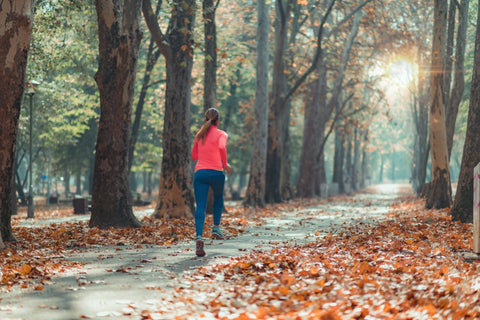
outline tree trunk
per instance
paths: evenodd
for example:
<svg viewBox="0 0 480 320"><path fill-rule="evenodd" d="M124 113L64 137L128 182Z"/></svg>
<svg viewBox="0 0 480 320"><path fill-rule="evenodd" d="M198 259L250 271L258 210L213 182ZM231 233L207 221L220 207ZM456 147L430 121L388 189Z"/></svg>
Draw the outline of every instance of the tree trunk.
<svg viewBox="0 0 480 320"><path fill-rule="evenodd" d="M152 178L153 172L151 171L149 171L148 176L148 186L147 190L148 198L150 199L152 195Z"/></svg>
<svg viewBox="0 0 480 320"><path fill-rule="evenodd" d="M303 138L300 159L299 171L296 183L296 187L297 197L311 197L315 195L320 195L320 184L325 183L325 179L324 158L322 145L324 145L325 133L325 127L330 117L333 110L330 109L332 105L326 103L326 97L327 86L326 73L326 63L321 53L316 71L316 79L309 84L306 95L305 106Z"/></svg>
<svg viewBox="0 0 480 320"><path fill-rule="evenodd" d="M427 90L428 86L425 72L419 72L417 80L416 94L413 100L412 109L412 113L414 120L415 136L413 162L412 182L414 190L418 196L421 194L425 183L429 151L428 134L429 133L428 126L429 113L428 106L428 94ZM418 65L425 65L425 60L420 52L418 52Z"/></svg>
<svg viewBox="0 0 480 320"><path fill-rule="evenodd" d="M0 2L0 60L2 64L0 74L0 110L0 156L0 250L5 247L3 241L10 241L15 240L11 226L11 215L16 213L15 188L14 180L15 170L15 159L18 124L25 84L25 77L27 61L33 25L33 17L35 0L7 0Z"/></svg>
<svg viewBox="0 0 480 320"><path fill-rule="evenodd" d="M215 19L216 7L213 0L204 0L202 9L204 25L204 40L205 44L204 69L204 111L207 111L211 107L217 108L217 102L216 91L217 85L216 81L217 65L217 56L216 23ZM208 192L206 214L213 214L213 204L214 200L213 189L210 187ZM224 115L226 125L223 130L227 131L230 115L227 111ZM230 104L226 105L230 108Z"/></svg>
<svg viewBox="0 0 480 320"><path fill-rule="evenodd" d="M448 155L450 160L453 143L456 122L459 106L462 100L465 84L464 65L465 55L466 35L468 23L469 0L462 0L460 4L458 28L456 40L455 61L454 65L453 84L452 92L449 98L446 110L446 120L447 139Z"/></svg>
<svg viewBox="0 0 480 320"><path fill-rule="evenodd" d="M99 124L96 149L95 166L92 200L92 212L89 226L105 228L112 227L139 227L140 223L133 214L128 172L128 156L130 137L131 116L138 52L142 35L139 26L141 3L133 0L96 0L99 29L99 66L96 76L96 81L99 89L101 114Z"/></svg>
<svg viewBox="0 0 480 320"><path fill-rule="evenodd" d="M352 180L352 191L355 191L359 189L361 178L361 152L360 154L361 136L362 138L361 130L357 125L354 129L353 161Z"/></svg>
<svg viewBox="0 0 480 320"><path fill-rule="evenodd" d="M338 187L339 193L343 193L345 191L344 180L344 164L345 150L344 146L345 138L344 127L340 128L337 128L335 132L335 141L333 170L333 174L332 183L338 183Z"/></svg>
<svg viewBox="0 0 480 320"><path fill-rule="evenodd" d="M290 115L291 105L290 101L286 101L286 109L283 115L284 117L282 124L281 141L283 141L283 151L281 155L281 162L280 185L280 191L282 200L290 200L293 196L293 189L291 181L291 153L292 151L290 145L290 124L291 120Z"/></svg>
<svg viewBox="0 0 480 320"><path fill-rule="evenodd" d="M320 152L320 143L319 138L324 127L320 121L321 115L320 109L322 100L324 101L325 88L323 86L324 81L321 78L323 73L322 70L317 70L317 78L309 84L304 105L304 122L302 146L300 158L299 172L296 183L296 196L303 198L313 197L315 193L317 159ZM317 69L323 69L323 64L321 61Z"/></svg>
<svg viewBox="0 0 480 320"><path fill-rule="evenodd" d="M215 19L216 7L213 0L204 0L203 3L204 37L205 45L205 56L204 67L205 71L204 76L204 104L205 110L209 108L217 106L216 87L217 57L216 21L215 23Z"/></svg>
<svg viewBox="0 0 480 320"><path fill-rule="evenodd" d="M448 19L446 29L447 30L445 46L444 65L443 84L444 102L445 110L447 110L449 105L451 84L452 75L453 57L454 38L455 30L455 21L457 1L450 1L448 12ZM446 120L449 121L448 117Z"/></svg>
<svg viewBox="0 0 480 320"><path fill-rule="evenodd" d="M433 37L432 50L432 57L430 89L430 135L432 170L432 187L428 195L426 203L426 208L445 208L451 206L451 189L449 173L449 167L446 132L444 106L442 86L443 84L443 66L445 47L445 23L447 11L447 0L435 0L435 7Z"/></svg>
<svg viewBox="0 0 480 320"><path fill-rule="evenodd" d="M75 176L76 191L74 192L77 194L81 194L82 192L81 173L76 173ZM48 197L48 194L47 195Z"/></svg>
<svg viewBox="0 0 480 320"><path fill-rule="evenodd" d="M368 162L369 164L368 158L369 152L367 152L368 136L369 133L368 128L364 133L363 139L362 152L361 170L360 185L361 188L365 188L367 185L367 177L369 177L368 168Z"/></svg>
<svg viewBox="0 0 480 320"><path fill-rule="evenodd" d="M265 199L267 203L277 203L282 201L281 190L281 175L282 171L281 164L284 142L281 137L284 132L283 125L289 125L284 123L287 102L285 98L286 92L285 61L284 61L288 22L286 18L288 16L287 12L290 6L282 0L276 0L276 7L275 36L275 48L273 70L273 81L272 90L273 102L270 106L269 110L268 127L268 145L267 160L266 183L266 195Z"/></svg>
<svg viewBox="0 0 480 320"><path fill-rule="evenodd" d="M257 7L258 22L257 35L257 58L256 71L257 75L256 80L255 117L254 137L253 144L252 156L250 164L250 175L246 195L245 204L256 207L262 207L265 203L265 184L267 151L268 123L268 32L269 28L268 7L265 0L257 0Z"/></svg>
<svg viewBox="0 0 480 320"><path fill-rule="evenodd" d="M346 176L344 177L345 185L343 186L347 186L345 190L346 193L350 193L352 188L353 162L353 149L352 144L353 146L352 139L353 139L351 129L349 128L348 127L346 136L347 138L346 144L347 144L346 148L345 161L345 168Z"/></svg>
<svg viewBox="0 0 480 320"><path fill-rule="evenodd" d="M163 145L163 157L162 161L158 200L154 215L156 218L162 217L171 218L192 217L194 212L194 197L192 187L192 178L190 154L191 145L190 140L190 108L191 86L191 74L193 62L193 54L194 42L192 33L195 19L196 5L195 0L187 0L180 3L174 3L168 29L169 33L164 35L161 30L156 16L151 9L151 4L149 0L143 0L143 13L149 29L157 45L165 58L167 75L166 88Z"/></svg>
<svg viewBox="0 0 480 320"><path fill-rule="evenodd" d="M474 62L474 67L472 79L472 85L465 143L463 152L461 168L454 204L451 212L453 220L471 224L473 220L473 191L474 193L473 176L474 168L480 161L480 129L480 26L480 7L478 10Z"/></svg>
<svg viewBox="0 0 480 320"><path fill-rule="evenodd" d="M328 110L325 98L326 98L327 85L326 78L326 67L323 61L322 62L323 58L321 58L322 70L319 75L321 83L319 90L321 90L320 95L320 111L317 116L318 122L316 126L318 131L318 139L315 143L319 145L317 150L315 150L316 154L316 158L314 164L314 169L313 173L314 177L314 194L320 196L321 194L321 184L326 183L325 161L324 148L326 141L328 138L325 133L326 125L331 116L332 110ZM330 129L333 130L333 126L337 124L332 123ZM315 125L313 122L309 125Z"/></svg>
<svg viewBox="0 0 480 320"><path fill-rule="evenodd" d="M147 53L147 62L143 79L142 86L137 103L134 120L132 126L132 131L129 144L128 167L129 172L131 172L131 168L133 164L135 146L138 138L138 134L140 126L145 100L150 83L150 79L151 73L157 61L160 56L160 50L155 50L155 43L152 37L149 45Z"/></svg>

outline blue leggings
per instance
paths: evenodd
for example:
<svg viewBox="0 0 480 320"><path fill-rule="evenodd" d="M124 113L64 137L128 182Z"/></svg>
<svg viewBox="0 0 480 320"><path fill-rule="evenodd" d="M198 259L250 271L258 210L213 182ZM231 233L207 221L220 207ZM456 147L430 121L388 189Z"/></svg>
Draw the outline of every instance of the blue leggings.
<svg viewBox="0 0 480 320"><path fill-rule="evenodd" d="M214 225L220 225L221 217L223 211L224 201L223 197L225 178L223 171L202 169L195 172L194 179L194 189L196 205L195 215L196 233L197 238L202 236L206 214L206 210L209 187L211 187L214 195L213 210L213 215Z"/></svg>

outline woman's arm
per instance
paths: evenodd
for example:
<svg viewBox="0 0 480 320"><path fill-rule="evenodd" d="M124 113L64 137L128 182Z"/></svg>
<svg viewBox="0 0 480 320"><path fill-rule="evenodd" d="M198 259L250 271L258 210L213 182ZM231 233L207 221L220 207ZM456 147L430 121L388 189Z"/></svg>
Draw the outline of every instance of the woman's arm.
<svg viewBox="0 0 480 320"><path fill-rule="evenodd" d="M197 161L198 159L198 145L197 140L195 140L193 145L192 152L192 160Z"/></svg>

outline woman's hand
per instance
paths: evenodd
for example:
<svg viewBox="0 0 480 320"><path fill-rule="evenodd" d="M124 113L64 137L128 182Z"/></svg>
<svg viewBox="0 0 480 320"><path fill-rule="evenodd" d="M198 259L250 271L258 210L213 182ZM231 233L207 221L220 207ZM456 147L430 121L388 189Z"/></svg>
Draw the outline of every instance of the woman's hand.
<svg viewBox="0 0 480 320"><path fill-rule="evenodd" d="M228 174L230 174L231 170L231 168L230 164L226 163L228 164L224 167L225 172Z"/></svg>

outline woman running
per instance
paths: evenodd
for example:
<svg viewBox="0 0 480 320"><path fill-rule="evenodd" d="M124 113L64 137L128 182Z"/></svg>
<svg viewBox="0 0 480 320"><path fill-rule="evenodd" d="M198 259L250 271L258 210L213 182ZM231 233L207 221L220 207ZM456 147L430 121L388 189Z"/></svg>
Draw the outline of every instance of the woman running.
<svg viewBox="0 0 480 320"><path fill-rule="evenodd" d="M211 237L214 239L224 240L224 236L220 229L221 216L223 211L224 201L223 197L225 180L224 169L226 173L230 173L231 168L227 161L227 153L226 144L228 136L227 133L217 128L219 120L219 114L218 110L214 108L210 108L205 113L205 122L196 135L192 151L192 159L197 162L195 167L194 182L194 189L196 205L195 215L196 235L196 255L200 257L205 256L203 234L206 212L207 200L209 188L211 187L214 195L213 210L213 220L214 224Z"/></svg>

